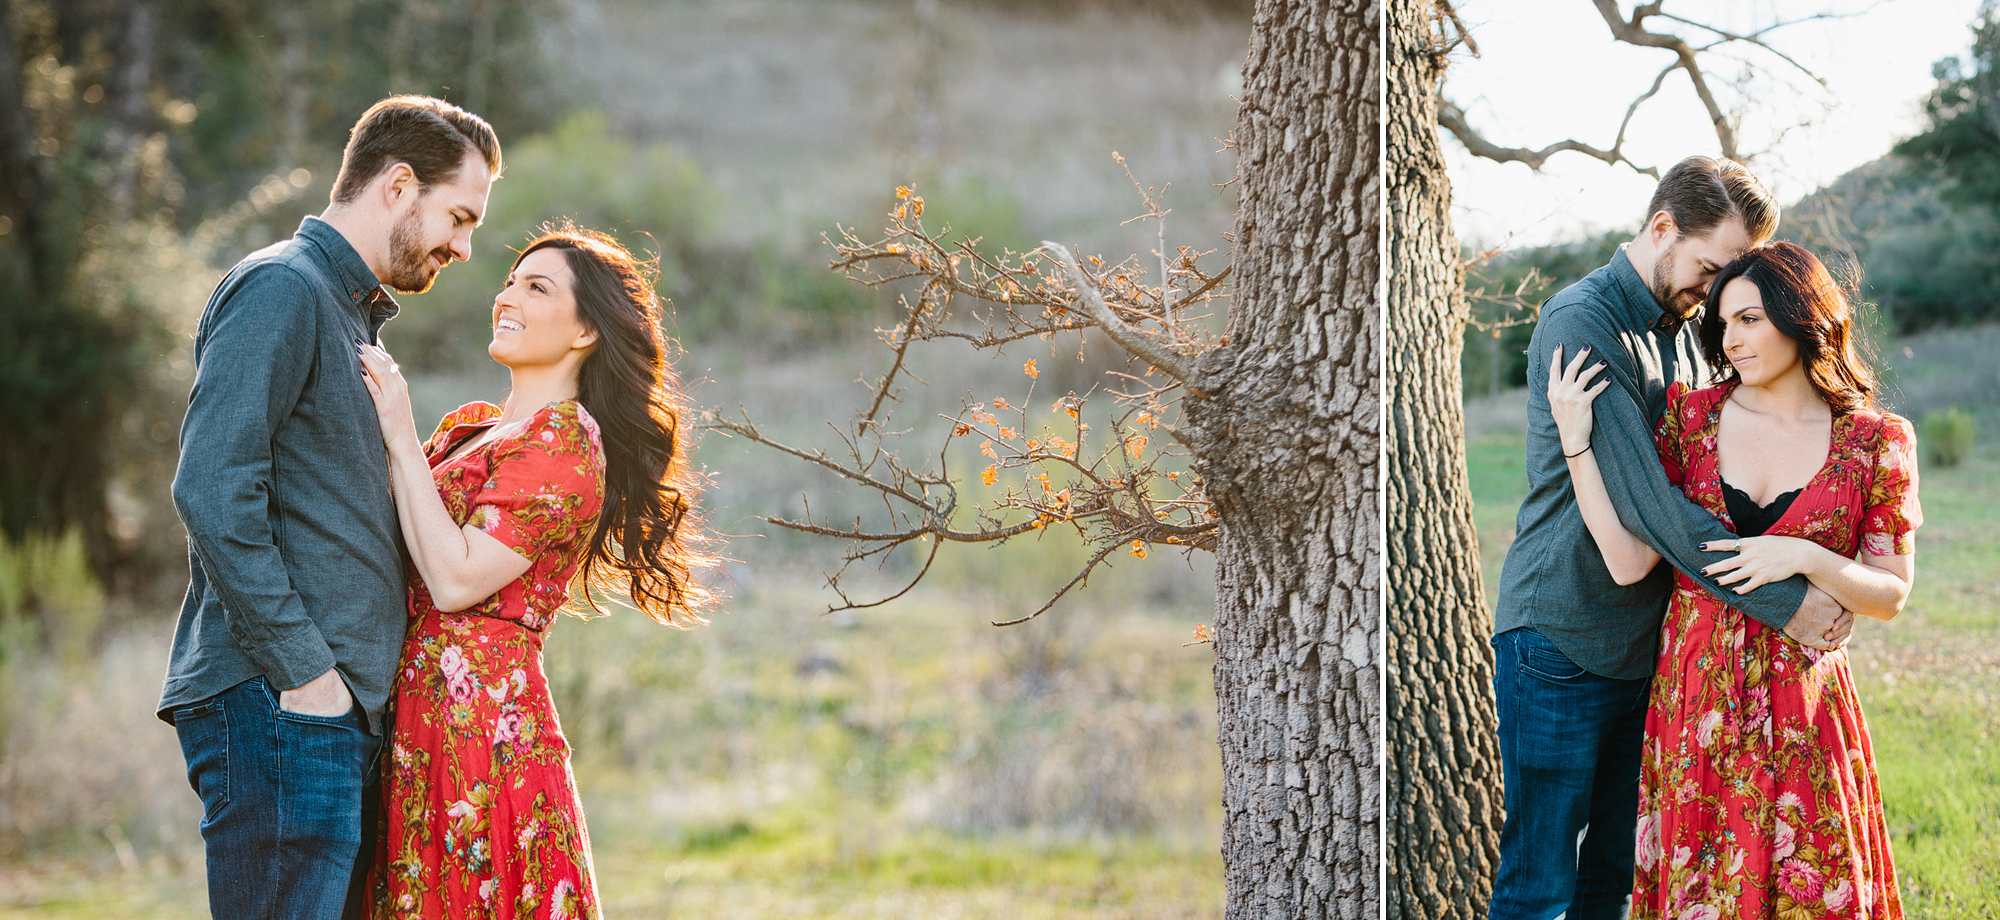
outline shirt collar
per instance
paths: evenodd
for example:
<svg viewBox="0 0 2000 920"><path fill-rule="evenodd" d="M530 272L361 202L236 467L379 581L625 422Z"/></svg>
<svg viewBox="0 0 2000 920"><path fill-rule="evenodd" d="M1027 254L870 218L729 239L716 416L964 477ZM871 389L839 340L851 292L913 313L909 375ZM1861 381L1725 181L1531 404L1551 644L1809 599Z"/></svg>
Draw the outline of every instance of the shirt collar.
<svg viewBox="0 0 2000 920"><path fill-rule="evenodd" d="M1625 314L1623 318L1633 328L1642 327L1674 336L1689 319L1671 313L1661 306L1630 261L1626 251L1627 244L1621 244L1610 263Z"/></svg>
<svg viewBox="0 0 2000 920"><path fill-rule="evenodd" d="M362 314L372 328L377 328L399 312L400 307L357 251L341 232L316 216L307 215L302 222L296 235L318 248L347 296L347 302Z"/></svg>

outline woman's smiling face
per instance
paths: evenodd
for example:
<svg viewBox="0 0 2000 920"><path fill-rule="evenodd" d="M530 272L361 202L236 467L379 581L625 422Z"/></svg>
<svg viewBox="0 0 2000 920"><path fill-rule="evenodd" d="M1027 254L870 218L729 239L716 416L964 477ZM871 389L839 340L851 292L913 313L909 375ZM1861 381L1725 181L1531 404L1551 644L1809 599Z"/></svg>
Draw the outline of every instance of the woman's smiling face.
<svg viewBox="0 0 2000 920"><path fill-rule="evenodd" d="M1738 277L1726 284L1721 292L1718 313L1723 324L1722 344L1725 356L1730 360L1746 386L1766 386L1792 373L1804 374L1799 358L1799 345L1770 320L1757 285L1747 278Z"/></svg>
<svg viewBox="0 0 2000 920"><path fill-rule="evenodd" d="M499 363L512 369L555 365L574 352L592 347L597 337L579 319L574 288L575 276L562 252L552 247L531 252L518 262L494 301L492 317L493 337L487 351Z"/></svg>

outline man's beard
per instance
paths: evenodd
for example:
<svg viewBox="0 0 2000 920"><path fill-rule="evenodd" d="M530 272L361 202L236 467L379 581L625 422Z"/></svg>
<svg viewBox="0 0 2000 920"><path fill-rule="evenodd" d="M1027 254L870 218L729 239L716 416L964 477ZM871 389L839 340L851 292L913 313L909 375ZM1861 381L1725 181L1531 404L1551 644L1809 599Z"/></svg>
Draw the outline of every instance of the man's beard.
<svg viewBox="0 0 2000 920"><path fill-rule="evenodd" d="M1681 292L1671 289L1671 279L1677 266L1674 253L1678 243L1670 245L1659 254L1655 261L1651 277L1647 283L1648 288L1661 308L1667 313L1684 318L1691 317L1698 309L1703 299L1699 291L1692 303L1683 306L1676 301Z"/></svg>
<svg viewBox="0 0 2000 920"><path fill-rule="evenodd" d="M389 240L390 254L388 277L384 283L399 293L419 294L428 290L435 278L438 269L431 265L431 251L423 248L420 241L421 223L418 209L413 206L407 214L393 226Z"/></svg>

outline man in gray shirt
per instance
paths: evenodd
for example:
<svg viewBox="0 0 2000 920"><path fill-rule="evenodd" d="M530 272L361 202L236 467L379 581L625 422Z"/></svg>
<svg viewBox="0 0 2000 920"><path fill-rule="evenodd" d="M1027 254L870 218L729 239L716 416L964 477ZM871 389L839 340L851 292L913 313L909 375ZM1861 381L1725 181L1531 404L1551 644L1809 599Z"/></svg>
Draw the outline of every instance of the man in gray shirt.
<svg viewBox="0 0 2000 920"><path fill-rule="evenodd" d="M387 700L407 620L403 553L380 430L356 353L398 309L385 288L420 293L444 265L469 258L469 240L502 164L497 139L485 120L434 98L399 95L370 107L353 129L328 209L304 221L295 237L250 254L227 274L205 307L194 341L196 373L172 492L189 537L191 583L182 607L158 713L177 728L191 783L203 801L210 907L216 918L329 918L359 915L359 878L372 851L374 780Z"/></svg>
<svg viewBox="0 0 2000 920"><path fill-rule="evenodd" d="M1780 209L1750 172L1733 162L1694 156L1675 165L1658 184L1642 231L1605 266L1551 298L1543 307L1529 348L1527 462L1531 490L1517 514L1516 537L1505 560L1495 617L1496 683L1506 816L1491 915L1496 920L1596 920L1621 917L1632 885L1640 751L1659 634L1676 568L1750 616L1816 648L1844 644L1853 617L1800 576L1736 597L1702 573L1701 543L1733 536L1712 514L1690 502L1664 478L1652 434L1673 382L1701 385L1702 360L1691 323L1718 269L1774 234ZM1667 561L1639 583L1621 587L1612 578L1580 516L1545 388L1552 353L1559 344L1570 357L1586 347L1613 383L1595 400L1592 445L1623 525L1659 552Z"/></svg>

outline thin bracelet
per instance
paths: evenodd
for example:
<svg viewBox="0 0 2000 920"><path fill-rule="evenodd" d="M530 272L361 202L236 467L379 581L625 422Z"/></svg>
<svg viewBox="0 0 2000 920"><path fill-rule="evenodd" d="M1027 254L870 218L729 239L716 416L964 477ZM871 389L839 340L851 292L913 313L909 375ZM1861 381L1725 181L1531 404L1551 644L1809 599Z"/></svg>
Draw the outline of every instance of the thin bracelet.
<svg viewBox="0 0 2000 920"><path fill-rule="evenodd" d="M1567 459L1573 459L1581 456L1591 449L1591 445L1587 444L1586 447L1573 454L1562 454Z"/></svg>

